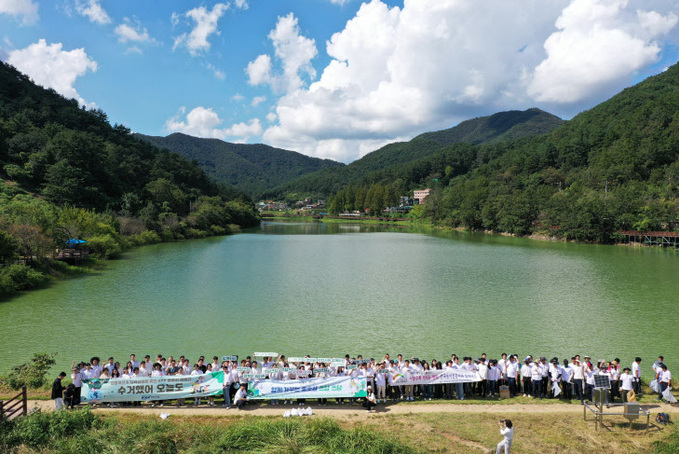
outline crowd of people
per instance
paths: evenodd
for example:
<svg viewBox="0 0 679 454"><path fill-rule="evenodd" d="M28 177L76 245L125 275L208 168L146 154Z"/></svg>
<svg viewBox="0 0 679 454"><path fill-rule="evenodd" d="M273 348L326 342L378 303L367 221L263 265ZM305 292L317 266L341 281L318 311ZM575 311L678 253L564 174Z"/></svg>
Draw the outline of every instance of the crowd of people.
<svg viewBox="0 0 679 454"><path fill-rule="evenodd" d="M610 392L605 397L612 402L617 398L625 403L631 391L641 395L642 359L638 357L627 367L622 366L620 359L592 361L589 356L576 355L568 359L551 358L502 354L500 359L489 359L485 353L478 358L460 357L454 354L445 362L434 359L428 361L413 357L406 359L400 354L393 358L387 353L381 360L365 359L360 355L354 358L346 355L342 364L305 361L288 362L286 356L236 359L222 361L215 355L210 363L202 355L193 365L189 358L158 355L153 359L148 355L139 361L133 353L124 366L112 357L102 364L99 357L94 357L88 362L73 363L70 386L63 388L61 381L67 374L60 375L54 382L52 397L58 405L66 391L65 402L71 407L80 403L81 380L96 378L104 379L196 375L220 371L224 372L224 407L229 408L234 403L239 409L248 402L247 388L251 375L280 380L294 380L299 378L349 376L366 379L369 386L368 397L364 403L368 411L377 403L403 400L407 401L441 399L496 398L504 385L511 398L520 395L537 399L549 398L578 399L583 403L594 399L595 375L606 375L610 381ZM429 385L398 385L392 381L397 374L419 373L434 369L448 371L462 370L478 372L480 381L464 383ZM653 375L649 381L657 380L659 397L671 384L671 374L661 356L653 364ZM205 405L215 406L215 397L207 397ZM203 405L202 398L195 398L193 405ZM297 399L297 405L306 405L306 399ZM328 400L320 397L319 404L326 405ZM343 404L348 399L338 398L336 403ZM177 405L185 405L184 399L178 399ZM279 405L281 401L273 399L271 405ZM284 400L282 404L295 404L292 400ZM349 403L356 404L356 399L349 398ZM151 404L163 406L161 401Z"/></svg>

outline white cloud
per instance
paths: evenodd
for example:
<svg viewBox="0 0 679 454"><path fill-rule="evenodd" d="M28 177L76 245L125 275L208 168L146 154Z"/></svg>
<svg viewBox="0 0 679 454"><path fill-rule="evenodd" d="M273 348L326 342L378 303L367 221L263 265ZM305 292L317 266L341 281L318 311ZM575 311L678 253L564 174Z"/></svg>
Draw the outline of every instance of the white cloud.
<svg viewBox="0 0 679 454"><path fill-rule="evenodd" d="M51 88L68 98L74 98L82 105L87 105L85 101L77 92L74 86L77 77L85 75L88 71L97 72L97 63L89 58L83 48L66 51L62 50L62 43L47 44L43 38L38 43L34 43L23 49L10 51L8 62L27 75L36 83L47 88Z"/></svg>
<svg viewBox="0 0 679 454"><path fill-rule="evenodd" d="M670 13L664 16L655 11L644 11L638 10L637 13L641 27L645 30L652 36L667 34L677 23L679 18L676 14Z"/></svg>
<svg viewBox="0 0 679 454"><path fill-rule="evenodd" d="M225 80L226 76L226 73L219 69L214 65L210 63L207 63L206 66L209 70L213 72L214 76L218 79L223 80Z"/></svg>
<svg viewBox="0 0 679 454"><path fill-rule="evenodd" d="M348 162L374 150L379 145L427 131L450 126L464 119L510 109L523 109L537 105L560 115L571 114L605 100L631 81L637 72L655 62L664 43L678 39L673 32L679 6L671 0L514 0L487 0L481 9L474 0L404 0L402 8L390 7L379 0L372 0L363 4L353 18L325 44L329 60L317 81L311 62L315 55L315 43L303 36L293 15L282 17L269 35L274 45L276 60L262 54L245 68L251 85L269 84L274 94L283 91L275 106L276 120L264 130L263 141L278 147L296 150L313 156L328 157ZM302 79L307 77L312 83L306 87Z"/></svg>
<svg viewBox="0 0 679 454"><path fill-rule="evenodd" d="M180 132L197 137L208 138L214 138L225 140L227 137L239 142L247 141L251 136L260 136L263 130L260 121L256 118L252 119L248 122L244 122L235 124L228 128L220 128L223 122L212 108L207 108L200 106L190 111L186 116L185 120L176 116L170 119L166 122L165 127L168 132ZM182 116L186 110L183 107L180 111Z"/></svg>
<svg viewBox="0 0 679 454"><path fill-rule="evenodd" d="M134 42L137 43L146 43L155 42L155 39L151 38L146 28L142 27L138 20L130 20L129 18L125 18L123 23L117 26L114 31L117 36L118 34L118 40L122 43Z"/></svg>
<svg viewBox="0 0 679 454"><path fill-rule="evenodd" d="M627 11L628 0L574 0L561 14L556 23L557 31L550 35L543 45L548 56L536 67L528 87L528 94L539 101L566 103L577 102L605 87L625 79L630 75L658 60L660 48L655 39L658 35L666 33L677 24L677 15L663 16L654 11Z"/></svg>
<svg viewBox="0 0 679 454"><path fill-rule="evenodd" d="M252 106L255 107L262 103L262 102L266 101L267 98L264 96L256 96L258 97L254 97L251 103Z"/></svg>
<svg viewBox="0 0 679 454"><path fill-rule="evenodd" d="M237 8L245 10L249 9L249 6L246 0L235 0L235 3Z"/></svg>
<svg viewBox="0 0 679 454"><path fill-rule="evenodd" d="M244 96L239 93L237 93L233 95L231 99L234 101L239 102L244 100L245 98Z"/></svg>
<svg viewBox="0 0 679 454"><path fill-rule="evenodd" d="M307 75L312 81L316 76L316 72L310 61L318 54L314 40L302 36L298 24L298 19L291 13L286 16L279 17L275 29L271 30L268 37L273 43L275 56L281 64L283 71L279 74L273 74L271 57L267 55L261 55L247 65L246 71L249 77L249 83L253 85L266 84L271 84L276 91L290 91L298 89L304 85L301 75Z"/></svg>
<svg viewBox="0 0 679 454"><path fill-rule="evenodd" d="M248 83L252 85L257 85L269 83L272 77L271 73L272 65L270 56L265 54L263 55L259 55L255 60L248 63L246 70L248 77Z"/></svg>
<svg viewBox="0 0 679 454"><path fill-rule="evenodd" d="M233 126L225 130L226 135L239 138L239 139L244 141L253 136L259 136L262 134L263 130L259 119L255 118L246 123L244 122L232 125Z"/></svg>
<svg viewBox="0 0 679 454"><path fill-rule="evenodd" d="M100 24L107 24L111 22L110 18L99 2L99 0L76 0L76 9L79 14L85 17L89 18L90 21Z"/></svg>
<svg viewBox="0 0 679 454"><path fill-rule="evenodd" d="M216 3L210 12L204 5L188 11L185 16L193 21L196 24L190 33L185 33L175 38L174 47L185 46L193 57L203 51L207 51L210 47L209 37L213 34L219 35L218 26L218 21L228 9L230 5L223 3ZM173 13L172 18L173 24L177 24L180 16Z"/></svg>
<svg viewBox="0 0 679 454"><path fill-rule="evenodd" d="M345 4L349 2L351 0L331 0L329 1L333 4L340 5L340 6Z"/></svg>
<svg viewBox="0 0 679 454"><path fill-rule="evenodd" d="M30 24L35 23L38 19L38 4L33 2L32 0L0 0L0 14L7 14L17 18L21 17L23 24Z"/></svg>

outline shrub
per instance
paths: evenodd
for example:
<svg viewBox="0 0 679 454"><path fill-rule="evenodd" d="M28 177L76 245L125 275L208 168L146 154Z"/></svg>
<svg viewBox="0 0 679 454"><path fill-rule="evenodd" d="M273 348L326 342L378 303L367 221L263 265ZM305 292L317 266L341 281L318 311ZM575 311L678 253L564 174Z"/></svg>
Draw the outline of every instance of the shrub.
<svg viewBox="0 0 679 454"><path fill-rule="evenodd" d="M87 244L93 254L100 258L108 259L117 257L122 251L121 245L112 235L107 233L107 234L90 237Z"/></svg>
<svg viewBox="0 0 679 454"><path fill-rule="evenodd" d="M17 390L24 386L31 388L38 388L43 386L46 381L46 375L49 371L50 367L57 363L54 359L57 353L49 353L44 352L34 354L32 359L28 362L12 367L12 371L7 378L7 382L13 389Z"/></svg>
<svg viewBox="0 0 679 454"><path fill-rule="evenodd" d="M25 265L12 265L0 268L0 293L14 293L18 291L44 286L48 282L49 278L43 274Z"/></svg>

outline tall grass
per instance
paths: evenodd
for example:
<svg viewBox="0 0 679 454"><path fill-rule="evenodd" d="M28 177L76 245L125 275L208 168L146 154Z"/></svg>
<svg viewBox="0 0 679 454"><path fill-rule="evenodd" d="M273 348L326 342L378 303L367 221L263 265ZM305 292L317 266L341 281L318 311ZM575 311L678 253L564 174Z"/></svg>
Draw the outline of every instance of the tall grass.
<svg viewBox="0 0 679 454"><path fill-rule="evenodd" d="M9 454L20 453L47 453L72 454L109 452L114 453L132 452L142 454L205 453L270 453L283 454L306 453L338 453L355 454L368 452L389 454L414 453L414 449L395 441L389 440L373 431L359 428L345 431L335 421L325 418L304 420L300 419L248 419L232 422L225 426L215 425L218 420L212 420L206 424L177 422L148 418L132 421L126 421L113 417L103 418L84 409L51 413L37 413L12 421L6 421L0 425L0 452Z"/></svg>

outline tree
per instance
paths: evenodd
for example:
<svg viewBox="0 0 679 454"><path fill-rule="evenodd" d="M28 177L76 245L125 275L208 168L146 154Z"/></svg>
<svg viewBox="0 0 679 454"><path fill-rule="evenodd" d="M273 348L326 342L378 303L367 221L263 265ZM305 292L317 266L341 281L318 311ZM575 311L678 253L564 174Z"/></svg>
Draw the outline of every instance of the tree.
<svg viewBox="0 0 679 454"><path fill-rule="evenodd" d="M54 358L57 353L51 353L44 352L40 353L35 353L29 362L18 365L12 367L12 370L8 376L8 384L14 389L20 389L23 385L32 388L41 388L46 382L46 376L52 366L56 364Z"/></svg>
<svg viewBox="0 0 679 454"><path fill-rule="evenodd" d="M8 233L0 229L0 266L15 259L16 255L17 246L12 236Z"/></svg>

